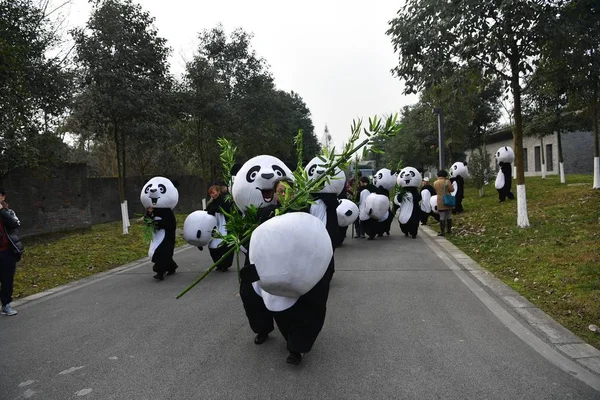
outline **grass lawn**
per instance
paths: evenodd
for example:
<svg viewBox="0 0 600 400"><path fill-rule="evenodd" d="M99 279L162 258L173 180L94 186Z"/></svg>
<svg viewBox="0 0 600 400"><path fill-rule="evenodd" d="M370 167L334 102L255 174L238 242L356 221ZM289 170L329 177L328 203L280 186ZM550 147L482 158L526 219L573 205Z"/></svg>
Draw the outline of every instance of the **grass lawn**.
<svg viewBox="0 0 600 400"><path fill-rule="evenodd" d="M592 175L567 175L567 184L576 184L572 186L561 184L558 176L550 176L543 180L539 178L526 178L527 201L530 229L517 228L517 200L499 203L497 193L492 183L486 187L484 197L479 197L476 188L465 186L464 213L454 217L454 234L445 237L480 264L566 327L595 347L600 348L600 336L587 329L590 324L600 325L600 192L592 189ZM516 185L513 179L513 191L516 197Z"/></svg>
<svg viewBox="0 0 600 400"><path fill-rule="evenodd" d="M149 243L143 243L143 223L132 220L128 235L122 235L122 221L95 225L88 229L71 232L51 234L24 239L26 251L22 259L17 265L13 298L17 299L30 295L98 273L148 256ZM182 229L187 214L178 214L177 219L177 226ZM178 235L176 241L176 246L181 246L186 242Z"/></svg>

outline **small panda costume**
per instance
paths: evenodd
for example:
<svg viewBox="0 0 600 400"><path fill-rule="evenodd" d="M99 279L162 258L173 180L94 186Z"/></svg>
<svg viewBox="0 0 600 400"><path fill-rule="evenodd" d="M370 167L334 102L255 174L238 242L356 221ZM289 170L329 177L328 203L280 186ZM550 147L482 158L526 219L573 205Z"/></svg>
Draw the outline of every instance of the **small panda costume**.
<svg viewBox="0 0 600 400"><path fill-rule="evenodd" d="M421 200L421 195L418 189L422 182L422 177L419 171L412 167L405 167L400 172L397 179L398 185L406 189L406 193L403 198L400 198L400 194L396 196L395 202L400 205L400 210L399 221L400 227L405 236L411 235L413 239L417 236L419 225L421 218L421 209L419 203Z"/></svg>
<svg viewBox="0 0 600 400"><path fill-rule="evenodd" d="M392 221L393 221L396 209L395 207L390 211L390 193L395 187L397 177L397 173L386 168L380 169L373 177L374 185L377 189L377 194L385 196L387 198L388 210L387 217L382 221L378 221L377 228L378 237L382 237L385 232L389 237Z"/></svg>
<svg viewBox="0 0 600 400"><path fill-rule="evenodd" d="M450 171L450 180L452 183L454 190L452 194L455 198L455 207L452 213L458 214L463 212L462 201L464 197L464 179L468 178L468 174L467 163L457 162L451 166Z"/></svg>
<svg viewBox="0 0 600 400"><path fill-rule="evenodd" d="M195 211L189 214L184 222L183 229L183 237L185 241L191 245L201 248L209 244L213 240L212 235L214 229L217 229L217 220L215 216L209 214L205 211Z"/></svg>
<svg viewBox="0 0 600 400"><path fill-rule="evenodd" d="M358 217L359 210L357 205L353 202L347 199L342 199L338 201L339 204L336 210L338 222L339 227L347 227L351 225L355 222Z"/></svg>
<svg viewBox="0 0 600 400"><path fill-rule="evenodd" d="M153 270L157 274L153 277L159 280L163 280L165 274L172 275L178 267L173 258L175 243L176 223L176 219L172 209L177 205L178 199L178 191L169 179L162 177L154 177L147 182L142 189L140 196L141 203L147 209L146 216L154 220L155 229L152 240L150 244L148 255L154 264Z"/></svg>
<svg viewBox="0 0 600 400"><path fill-rule="evenodd" d="M495 156L498 162L500 169L496 178L495 185L499 195L499 201L504 202L506 198L514 199L514 195L511 191L512 177L512 167L511 163L514 162L515 155L513 149L507 146L503 146L496 152Z"/></svg>

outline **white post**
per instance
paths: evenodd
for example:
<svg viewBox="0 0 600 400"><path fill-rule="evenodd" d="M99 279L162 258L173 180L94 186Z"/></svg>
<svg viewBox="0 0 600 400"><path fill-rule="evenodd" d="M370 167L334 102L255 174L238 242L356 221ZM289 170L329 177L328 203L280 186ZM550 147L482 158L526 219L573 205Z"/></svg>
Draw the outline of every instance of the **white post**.
<svg viewBox="0 0 600 400"><path fill-rule="evenodd" d="M565 183L566 183L564 167L564 163L562 162L559 163L559 164L560 182L564 184Z"/></svg>
<svg viewBox="0 0 600 400"><path fill-rule="evenodd" d="M545 163L542 163L541 168L541 175L542 179L545 179L546 177L546 167Z"/></svg>
<svg viewBox="0 0 600 400"><path fill-rule="evenodd" d="M515 179L516 179L517 173L516 164L513 168L512 174L512 178Z"/></svg>
<svg viewBox="0 0 600 400"><path fill-rule="evenodd" d="M123 227L123 234L128 234L128 229L130 225L130 223L128 213L127 201L126 200L121 204L121 208Z"/></svg>
<svg viewBox="0 0 600 400"><path fill-rule="evenodd" d="M517 214L518 219L517 223L519 228L526 228L530 226L528 218L527 206L526 193L526 189L524 184L522 185L517 185L517 206L518 216Z"/></svg>
<svg viewBox="0 0 600 400"><path fill-rule="evenodd" d="M206 210L206 198L203 198L202 201L202 210Z"/></svg>
<svg viewBox="0 0 600 400"><path fill-rule="evenodd" d="M593 185L593 189L600 189L600 157L594 157L594 174Z"/></svg>

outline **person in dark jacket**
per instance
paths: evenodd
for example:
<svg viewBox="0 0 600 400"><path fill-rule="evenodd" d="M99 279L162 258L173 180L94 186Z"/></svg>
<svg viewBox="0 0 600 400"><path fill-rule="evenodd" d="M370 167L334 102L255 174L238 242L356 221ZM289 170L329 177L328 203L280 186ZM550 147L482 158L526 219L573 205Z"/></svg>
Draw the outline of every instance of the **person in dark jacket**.
<svg viewBox="0 0 600 400"><path fill-rule="evenodd" d="M15 230L20 226L20 222L13 210L11 210L5 201L6 197L6 193L4 189L0 187L0 291L1 309L0 314L8 316L16 315L18 313L11 306L15 275L17 262L20 260L23 250L23 245Z"/></svg>

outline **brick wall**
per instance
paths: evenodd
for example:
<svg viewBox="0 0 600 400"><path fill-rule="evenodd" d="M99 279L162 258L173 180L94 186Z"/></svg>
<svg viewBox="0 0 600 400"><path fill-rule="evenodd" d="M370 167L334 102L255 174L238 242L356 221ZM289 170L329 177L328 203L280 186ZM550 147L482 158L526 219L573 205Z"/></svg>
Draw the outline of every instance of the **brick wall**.
<svg viewBox="0 0 600 400"><path fill-rule="evenodd" d="M86 164L64 164L49 171L38 169L14 170L0 182L7 192L7 201L14 210L21 221L20 233L23 237L90 227L94 224L121 220L121 213L117 183L117 178L88 178ZM179 201L175 213L188 213L202 208L202 198L207 197L206 192L207 188L204 179L194 176L168 177L178 183ZM130 218L136 218L136 214L142 214L144 210L139 198L143 185L152 177L128 177L126 186L129 214Z"/></svg>

